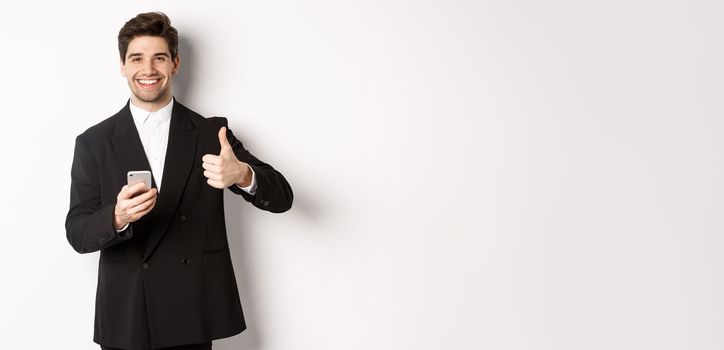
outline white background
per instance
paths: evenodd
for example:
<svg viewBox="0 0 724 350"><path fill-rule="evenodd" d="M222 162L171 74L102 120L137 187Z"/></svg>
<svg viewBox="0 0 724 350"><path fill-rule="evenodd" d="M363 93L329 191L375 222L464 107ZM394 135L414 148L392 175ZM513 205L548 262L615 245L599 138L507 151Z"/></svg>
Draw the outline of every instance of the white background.
<svg viewBox="0 0 724 350"><path fill-rule="evenodd" d="M277 167L291 183L296 196L293 210L279 216L262 212L228 192L226 200L232 254L249 329L237 337L215 342L215 349L301 350L412 349L724 349L723 161L724 6L718 1L573 0L421 1L388 0L314 1L141 2L25 1L0 7L0 86L2 171L0 177L1 274L0 329L3 349L98 349L91 341L98 254L78 255L65 240L64 222L69 200L70 170L75 136L120 109L130 94L119 70L116 35L123 23L139 12L164 10L181 33L182 66L174 94L183 103L206 116L223 115L252 152Z"/></svg>

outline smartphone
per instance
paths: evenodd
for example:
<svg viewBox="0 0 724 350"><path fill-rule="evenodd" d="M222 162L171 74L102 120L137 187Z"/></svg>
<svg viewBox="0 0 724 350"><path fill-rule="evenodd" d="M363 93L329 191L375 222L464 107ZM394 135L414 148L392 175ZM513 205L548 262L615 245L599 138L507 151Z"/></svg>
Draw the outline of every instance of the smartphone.
<svg viewBox="0 0 724 350"><path fill-rule="evenodd" d="M128 186L134 185L139 182L143 182L145 185L145 191L151 190L152 178L151 172L146 170L147 171L129 171L127 174L127 178Z"/></svg>

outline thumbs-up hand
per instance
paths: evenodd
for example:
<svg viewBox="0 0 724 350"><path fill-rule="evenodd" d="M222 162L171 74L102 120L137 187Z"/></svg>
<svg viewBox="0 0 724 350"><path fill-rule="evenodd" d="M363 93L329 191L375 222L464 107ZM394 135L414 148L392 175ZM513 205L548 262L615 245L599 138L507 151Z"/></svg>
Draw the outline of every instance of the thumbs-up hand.
<svg viewBox="0 0 724 350"><path fill-rule="evenodd" d="M211 186L219 189L223 189L234 184L245 187L251 184L251 172L249 166L245 163L238 160L235 155L232 148L227 139L226 135L227 127L222 127L219 131L218 136L221 147L220 154L218 155L207 154L202 157L204 171L204 175L207 179L207 183Z"/></svg>

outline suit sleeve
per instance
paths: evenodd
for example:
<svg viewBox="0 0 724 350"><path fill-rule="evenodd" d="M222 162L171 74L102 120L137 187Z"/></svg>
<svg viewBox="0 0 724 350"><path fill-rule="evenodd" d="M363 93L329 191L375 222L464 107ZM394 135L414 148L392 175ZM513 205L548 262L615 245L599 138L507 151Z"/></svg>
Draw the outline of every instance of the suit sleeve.
<svg viewBox="0 0 724 350"><path fill-rule="evenodd" d="M290 209L293 201L293 193L289 184L282 174L270 165L265 163L257 158L245 149L241 141L236 138L228 127L228 123L226 118L221 118L223 125L227 127L227 138L238 160L249 164L252 168L256 177L256 191L253 196L234 185L228 187L231 191L241 196L258 208L264 210L275 213L281 213Z"/></svg>
<svg viewBox="0 0 724 350"><path fill-rule="evenodd" d="M121 232L116 232L113 223L115 202L102 207L101 202L99 170L97 159L90 152L88 146L81 135L76 140L73 162L71 172L70 206L65 223L67 239L72 247L79 253L87 253L97 251L111 246L128 239L132 236L133 225L129 225L127 229Z"/></svg>

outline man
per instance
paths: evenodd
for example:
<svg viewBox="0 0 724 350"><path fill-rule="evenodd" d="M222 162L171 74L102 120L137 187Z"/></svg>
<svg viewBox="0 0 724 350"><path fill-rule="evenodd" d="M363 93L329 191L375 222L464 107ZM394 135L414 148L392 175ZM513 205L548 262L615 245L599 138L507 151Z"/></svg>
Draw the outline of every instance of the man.
<svg viewBox="0 0 724 350"><path fill-rule="evenodd" d="M283 212L291 208L293 197L292 190L282 174L249 153L227 128L225 118L204 118L173 99L171 83L180 66L177 31L163 13L143 13L128 21L119 32L118 41L122 75L127 78L131 99L118 113L90 128L77 137L71 175L70 207L66 221L67 239L78 253L100 251L94 335L94 341L104 349L211 349L211 340L237 335L246 328L229 251L224 218L223 189L228 188L257 207L272 212ZM127 172L150 169L154 187L147 191L143 183L127 186Z"/></svg>

